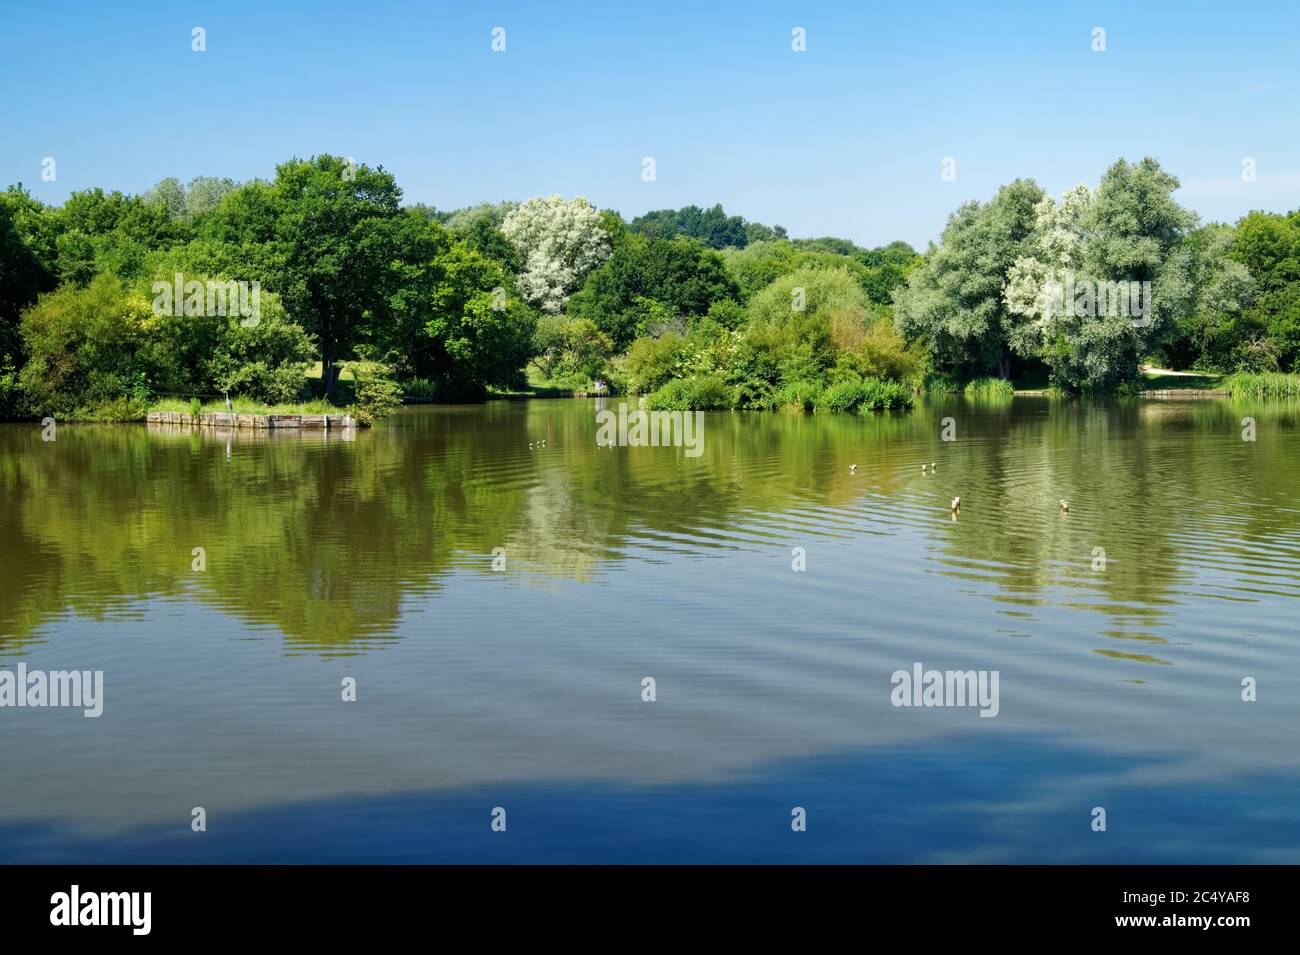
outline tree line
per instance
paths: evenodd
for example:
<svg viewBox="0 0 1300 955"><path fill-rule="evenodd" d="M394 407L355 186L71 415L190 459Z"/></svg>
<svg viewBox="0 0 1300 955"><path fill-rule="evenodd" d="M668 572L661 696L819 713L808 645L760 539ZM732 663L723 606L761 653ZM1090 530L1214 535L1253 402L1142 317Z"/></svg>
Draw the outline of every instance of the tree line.
<svg viewBox="0 0 1300 955"><path fill-rule="evenodd" d="M957 382L988 374L1005 379L1040 369L1061 391L1110 393L1135 387L1143 359L1176 370L1215 372L1300 372L1300 213L1251 212L1234 224L1200 224L1197 215L1173 199L1180 182L1150 157L1135 163L1119 160L1104 172L1096 188L1081 184L1055 199L1030 180L1018 180L1000 189L990 202L968 202L953 213L940 239L893 297L898 328L910 340L925 341L931 374ZM1141 298L1140 308L1113 307L1130 293Z"/></svg>
<svg viewBox="0 0 1300 955"><path fill-rule="evenodd" d="M630 221L579 198L543 197L450 210L407 204L390 172L327 155L281 163L270 180L166 179L141 196L92 189L75 192L59 208L42 204L19 185L0 193L0 416L135 419L160 398L204 399L227 394L268 404L355 400L371 415L393 409L400 399L451 400L540 386L585 390L601 382L614 390L646 394L653 407L860 410L906 406L917 389L959 387L972 379L1043 374L1065 391L1112 391L1133 385L1141 359L1206 370L1295 371L1300 360L1300 214L1251 213L1235 225L1203 225L1172 198L1178 182L1151 159L1113 164L1096 187L1080 186L1055 199L1028 180L1016 180L987 201L964 203L923 256L902 241L871 249L837 238L791 239L784 228L747 221L716 206L651 211ZM260 293L256 321L217 307L201 289L254 282Z"/></svg>

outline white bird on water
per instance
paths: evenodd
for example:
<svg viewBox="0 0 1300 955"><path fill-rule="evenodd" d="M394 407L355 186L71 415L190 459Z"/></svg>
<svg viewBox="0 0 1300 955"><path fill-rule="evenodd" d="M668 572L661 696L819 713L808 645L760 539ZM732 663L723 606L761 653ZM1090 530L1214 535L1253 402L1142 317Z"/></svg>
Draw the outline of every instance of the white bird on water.
<svg viewBox="0 0 1300 955"><path fill-rule="evenodd" d="M959 496L952 498L951 506L951 510L955 512L960 509L960 504L961 500Z"/></svg>
<svg viewBox="0 0 1300 955"><path fill-rule="evenodd" d="M1060 502L1060 507L1063 512L1069 512L1069 502L1063 498Z"/></svg>
<svg viewBox="0 0 1300 955"><path fill-rule="evenodd" d="M850 471L851 473L856 474L857 469L857 465L855 464L851 464L850 467Z"/></svg>

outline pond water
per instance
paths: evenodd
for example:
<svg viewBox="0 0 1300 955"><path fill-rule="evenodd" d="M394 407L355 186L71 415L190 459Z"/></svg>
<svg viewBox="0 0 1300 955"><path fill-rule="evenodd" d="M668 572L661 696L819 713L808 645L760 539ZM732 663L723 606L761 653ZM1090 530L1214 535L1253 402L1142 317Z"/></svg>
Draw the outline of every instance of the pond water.
<svg viewBox="0 0 1300 955"><path fill-rule="evenodd" d="M87 719L80 708L0 707L0 862L1295 862L1300 852L1300 429L1300 405L1206 400L1073 402L1023 397L1000 403L933 401L907 413L859 417L705 413L699 456L678 447L598 447L595 400L542 400L412 408L368 432L277 435L65 424L46 442L38 424L0 424L0 671L103 671L103 715ZM971 706L894 706L893 673L928 669L998 673L997 716ZM205 809L206 832L191 831L193 808ZM792 831L794 807L805 810L806 832Z"/></svg>

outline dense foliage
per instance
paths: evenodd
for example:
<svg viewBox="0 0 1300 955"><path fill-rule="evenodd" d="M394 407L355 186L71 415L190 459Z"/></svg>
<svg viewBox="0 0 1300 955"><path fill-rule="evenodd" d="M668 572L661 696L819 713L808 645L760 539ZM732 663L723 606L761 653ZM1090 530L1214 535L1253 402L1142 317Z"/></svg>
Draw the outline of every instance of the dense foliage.
<svg viewBox="0 0 1300 955"><path fill-rule="evenodd" d="M201 177L186 187L169 178L141 197L95 189L73 193L61 208L46 208L18 187L0 195L0 415L57 413L68 417L138 417L153 399L233 395L273 404L310 399L312 365L320 367L319 392L334 400L342 364L363 360L389 377L433 382L439 395L482 395L488 388L519 386L533 350L536 312L520 295L515 248L499 228L503 215L467 215L447 226L420 208L402 208L400 190L390 173L330 156L281 163L273 180L244 183ZM173 282L223 287L231 283L257 289L258 314L253 317L213 304L211 291L196 310L158 302L152 289Z"/></svg>
<svg viewBox="0 0 1300 955"><path fill-rule="evenodd" d="M690 320L707 314L713 304L738 298L739 290L718 253L687 240L646 239L638 235L623 236L606 262L590 274L582 289L569 300L569 316L592 321L622 351L635 337L655 331L657 326L683 319Z"/></svg>
<svg viewBox="0 0 1300 955"><path fill-rule="evenodd" d="M958 383L989 374L1005 380L1041 367L1055 385L1066 392L1110 392L1134 388L1143 360L1167 367L1215 372L1300 372L1300 214L1250 213L1234 227L1222 224L1199 225L1196 215L1173 200L1180 182L1148 157L1135 164L1120 160L1107 169L1096 188L1079 185L1056 200L1025 179L1004 187L989 203L966 203L952 216L939 242L894 296L897 325L908 340L925 346L932 376Z"/></svg>
<svg viewBox="0 0 1300 955"><path fill-rule="evenodd" d="M1007 184L989 201L962 204L924 256L901 241L870 250L840 238L790 239L784 228L749 222L716 206L655 210L628 221L583 199L552 196L448 210L406 205L391 173L329 155L284 162L270 180L165 179L140 197L95 188L73 193L61 207L47 207L18 186L0 194L0 414L130 419L157 401L233 399L270 404L354 401L358 414L375 419L405 400L454 399L537 385L584 391L602 387L645 395L651 407L861 411L906 406L920 387L963 389L978 396L1008 394L1011 380L1034 376L1072 392L1132 389L1143 363L1234 374L1240 388L1287 394L1275 373L1300 372L1300 213L1251 212L1235 225L1201 224L1172 198L1179 182L1151 159L1115 162L1094 187L1081 185L1054 199L1028 179ZM212 290L257 289L256 314L223 306Z"/></svg>

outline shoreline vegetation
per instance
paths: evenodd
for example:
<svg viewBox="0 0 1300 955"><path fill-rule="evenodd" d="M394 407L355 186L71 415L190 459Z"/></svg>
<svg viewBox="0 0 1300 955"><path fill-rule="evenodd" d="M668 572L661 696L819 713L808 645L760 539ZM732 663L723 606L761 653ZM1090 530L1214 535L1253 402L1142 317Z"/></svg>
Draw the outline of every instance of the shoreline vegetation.
<svg viewBox="0 0 1300 955"><path fill-rule="evenodd" d="M717 206L657 210L629 219L579 198L541 197L448 210L406 204L392 174L326 154L281 163L270 180L166 179L141 196L88 188L56 207L37 202L19 183L0 194L0 420L138 421L155 411L170 414L349 414L363 426L414 403L589 394L635 395L655 410L783 410L810 413L875 413L912 407L918 395L947 393L990 402L1031 395L1300 397L1300 213L1252 212L1234 224L1207 224L1172 199L1179 182L1153 159L1115 162L1098 181L1051 197L1030 180L1015 180L986 202L968 201L953 212L939 240L921 253L902 241L868 249L842 238L791 238L782 226L750 222Z"/></svg>
<svg viewBox="0 0 1300 955"><path fill-rule="evenodd" d="M149 411L146 417L146 424L156 426L190 428L211 428L220 430L239 429L270 431L306 431L343 432L349 434L359 423L352 416L332 413L309 413L287 412L245 413L226 411L192 413L168 411Z"/></svg>

